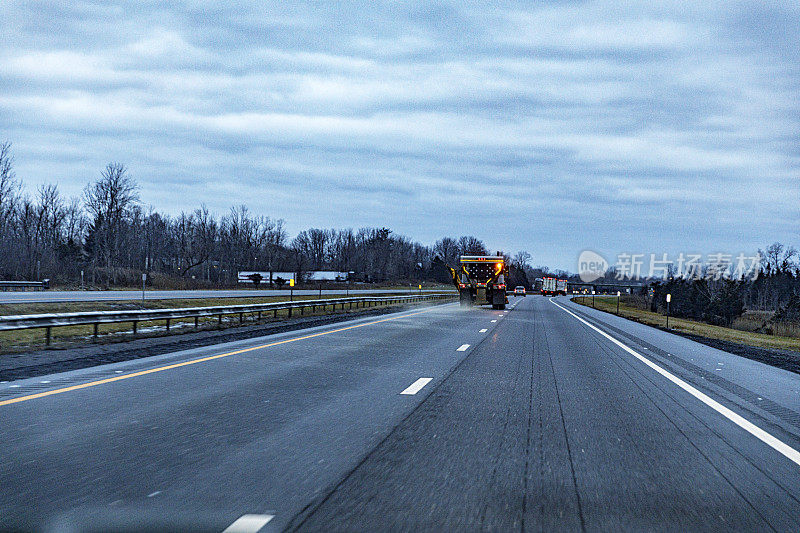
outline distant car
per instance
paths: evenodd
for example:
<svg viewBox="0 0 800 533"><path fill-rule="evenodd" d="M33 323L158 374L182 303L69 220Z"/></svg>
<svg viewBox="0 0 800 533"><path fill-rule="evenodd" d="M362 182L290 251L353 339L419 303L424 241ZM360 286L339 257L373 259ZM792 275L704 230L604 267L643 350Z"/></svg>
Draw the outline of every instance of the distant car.
<svg viewBox="0 0 800 533"><path fill-rule="evenodd" d="M524 287L522 286L516 286L514 290L514 295L517 296L526 296L526 291Z"/></svg>

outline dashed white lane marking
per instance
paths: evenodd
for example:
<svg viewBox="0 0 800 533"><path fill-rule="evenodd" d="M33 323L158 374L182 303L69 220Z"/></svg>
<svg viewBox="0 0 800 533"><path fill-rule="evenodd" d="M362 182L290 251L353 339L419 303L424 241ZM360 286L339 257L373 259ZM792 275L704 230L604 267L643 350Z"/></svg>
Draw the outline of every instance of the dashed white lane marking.
<svg viewBox="0 0 800 533"><path fill-rule="evenodd" d="M478 331L481 333L483 333L489 330L485 328Z"/></svg>
<svg viewBox="0 0 800 533"><path fill-rule="evenodd" d="M434 378L419 378L413 383L408 387L399 394L406 395L414 395L430 382Z"/></svg>
<svg viewBox="0 0 800 533"><path fill-rule="evenodd" d="M495 323L498 321L496 320L491 320L491 323Z"/></svg>
<svg viewBox="0 0 800 533"><path fill-rule="evenodd" d="M783 455L796 464L800 466L800 451L791 447L730 409L711 398L691 385L640 354L612 336L555 302L550 300L555 305L618 346L694 397Z"/></svg>
<svg viewBox="0 0 800 533"><path fill-rule="evenodd" d="M155 491L155 492L148 494L147 497L150 498L154 497L161 493L161 491Z"/></svg>
<svg viewBox="0 0 800 533"><path fill-rule="evenodd" d="M44 381L40 381L40 383L45 384L52 382L49 380L42 380Z"/></svg>
<svg viewBox="0 0 800 533"><path fill-rule="evenodd" d="M467 350L470 346L469 344L463 344L456 350L462 352Z"/></svg>
<svg viewBox="0 0 800 533"><path fill-rule="evenodd" d="M265 514L261 515L257 514L246 514L239 518L226 528L222 533L254 533L258 531L274 518L274 515Z"/></svg>

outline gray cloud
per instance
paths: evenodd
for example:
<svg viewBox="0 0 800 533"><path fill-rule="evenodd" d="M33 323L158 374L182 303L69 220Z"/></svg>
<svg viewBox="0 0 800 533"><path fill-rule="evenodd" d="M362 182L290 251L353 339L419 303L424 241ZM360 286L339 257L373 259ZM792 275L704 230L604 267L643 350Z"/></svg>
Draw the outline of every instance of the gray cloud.
<svg viewBox="0 0 800 533"><path fill-rule="evenodd" d="M410 2L244 3L226 9L213 2L12 2L3 8L7 28L0 54L0 135L14 143L18 175L30 186L56 181L66 194L75 194L110 161L124 161L141 184L144 201L173 214L205 203L219 213L244 202L256 213L285 218L292 232L309 226L386 225L427 243L445 234L481 235L492 248L529 249L535 262L570 268L583 247L607 252L749 251L775 240L798 243L800 86L798 6L790 2L646 2L626 6L612 1L495 4Z"/></svg>

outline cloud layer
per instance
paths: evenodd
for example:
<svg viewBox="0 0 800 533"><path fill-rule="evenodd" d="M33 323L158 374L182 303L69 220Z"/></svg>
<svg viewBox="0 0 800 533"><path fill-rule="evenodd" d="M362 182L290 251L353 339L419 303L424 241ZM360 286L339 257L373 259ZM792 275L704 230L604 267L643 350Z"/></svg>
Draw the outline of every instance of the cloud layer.
<svg viewBox="0 0 800 533"><path fill-rule="evenodd" d="M205 204L218 213L244 202L255 212L286 219L291 232L307 227L384 225L428 243L445 234L476 234L493 248L531 251L534 263L573 269L578 253L586 247L605 252L751 251L776 239L799 244L800 90L800 7L795 3L667 2L441 3L423 2L243 3L225 10L213 2L101 2L49 3L12 1L1 9L7 28L0 57L0 136L13 142L18 176L30 187L55 181L66 194L75 194L110 161L125 162L142 187L141 197L158 209L175 213Z"/></svg>

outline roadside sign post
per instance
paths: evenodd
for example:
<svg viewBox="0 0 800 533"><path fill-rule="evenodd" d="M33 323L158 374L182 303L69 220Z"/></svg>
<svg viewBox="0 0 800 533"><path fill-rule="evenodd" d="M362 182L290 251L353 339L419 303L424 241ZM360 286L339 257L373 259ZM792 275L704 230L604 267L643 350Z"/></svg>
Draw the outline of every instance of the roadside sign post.
<svg viewBox="0 0 800 533"><path fill-rule="evenodd" d="M85 271L81 270L81 282L80 287L82 291L84 288L84 272Z"/></svg>
<svg viewBox="0 0 800 533"><path fill-rule="evenodd" d="M422 292L422 286L420 283L418 287L419 289L419 293L421 296Z"/></svg>
<svg viewBox="0 0 800 533"><path fill-rule="evenodd" d="M144 273L142 275L142 301L143 305L145 301L145 286L147 275L148 274Z"/></svg>
<svg viewBox="0 0 800 533"><path fill-rule="evenodd" d="M290 282L290 301L293 301L293 289L294 291L295 282L294 278L293 278L289 280Z"/></svg>
<svg viewBox="0 0 800 533"><path fill-rule="evenodd" d="M593 289L592 294L592 306L594 309L595 305L595 292Z"/></svg>
<svg viewBox="0 0 800 533"><path fill-rule="evenodd" d="M669 292L666 296L666 328L669 329L669 319L670 309L671 295Z"/></svg>
<svg viewBox="0 0 800 533"><path fill-rule="evenodd" d="M617 293L617 307L616 314L619 315L619 310L621 293L619 290Z"/></svg>

